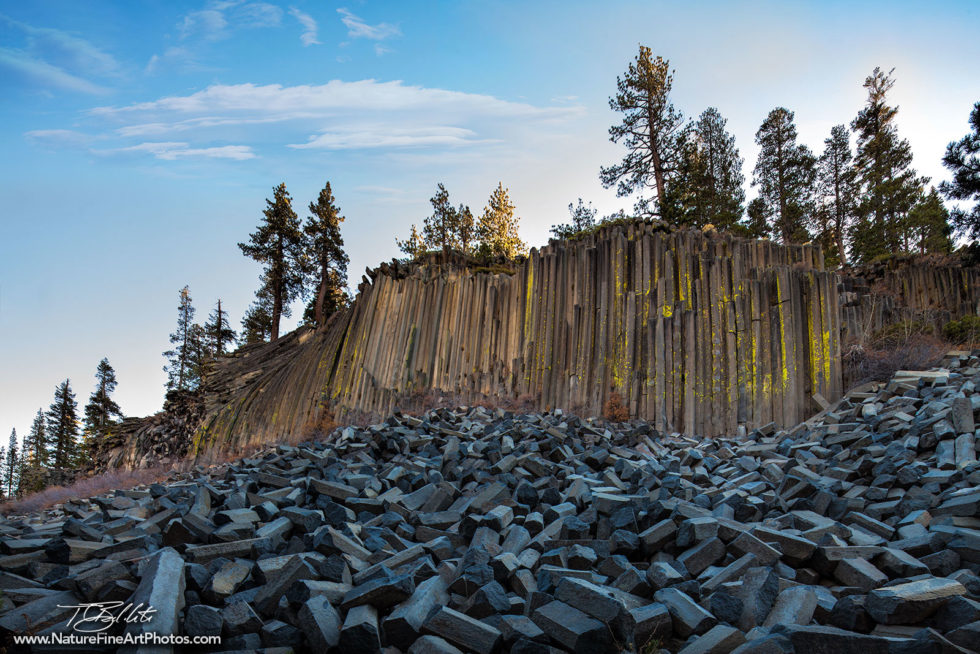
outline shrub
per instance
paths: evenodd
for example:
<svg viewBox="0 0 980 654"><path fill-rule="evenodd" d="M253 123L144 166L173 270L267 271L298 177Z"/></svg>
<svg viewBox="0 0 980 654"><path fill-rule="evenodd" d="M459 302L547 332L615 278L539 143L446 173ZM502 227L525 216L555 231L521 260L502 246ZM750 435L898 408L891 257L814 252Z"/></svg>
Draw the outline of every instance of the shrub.
<svg viewBox="0 0 980 654"><path fill-rule="evenodd" d="M843 357L844 379L845 387L850 388L871 381L887 381L899 370L927 369L936 366L948 350L948 345L935 336L927 334L915 334L901 342L889 342L887 339L868 346L854 345Z"/></svg>
<svg viewBox="0 0 980 654"><path fill-rule="evenodd" d="M629 412L626 406L624 405L622 396L617 391L611 393L603 407L603 417L612 422L625 422L629 420Z"/></svg>
<svg viewBox="0 0 980 654"><path fill-rule="evenodd" d="M921 336L935 336L935 328L931 323L915 320L904 320L887 326L873 333L869 340L874 348L881 349L905 345L911 340L917 339Z"/></svg>
<svg viewBox="0 0 980 654"><path fill-rule="evenodd" d="M954 344L971 346L978 341L980 341L980 316L973 315L969 315L947 323L943 328L943 334L946 339Z"/></svg>

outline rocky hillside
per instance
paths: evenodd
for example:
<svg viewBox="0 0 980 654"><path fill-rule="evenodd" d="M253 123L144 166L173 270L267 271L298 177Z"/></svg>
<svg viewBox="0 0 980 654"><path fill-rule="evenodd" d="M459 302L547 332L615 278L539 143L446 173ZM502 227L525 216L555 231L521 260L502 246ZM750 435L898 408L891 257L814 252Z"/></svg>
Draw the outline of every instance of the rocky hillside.
<svg viewBox="0 0 980 654"><path fill-rule="evenodd" d="M977 460L980 354L953 353L938 371L900 373L888 383L857 389L813 418L786 431L767 424L738 438L694 439L662 432L651 423L609 424L552 412L523 415L480 409L437 410L418 418L398 414L370 428L337 430L328 441L276 447L213 472L200 469L164 484L74 501L40 515L7 518L0 526L0 630L5 635L62 631L79 601L149 602L158 612L152 621L112 627L117 631L223 637L219 650L294 652L598 652L769 653L972 652L980 642L980 470Z"/></svg>

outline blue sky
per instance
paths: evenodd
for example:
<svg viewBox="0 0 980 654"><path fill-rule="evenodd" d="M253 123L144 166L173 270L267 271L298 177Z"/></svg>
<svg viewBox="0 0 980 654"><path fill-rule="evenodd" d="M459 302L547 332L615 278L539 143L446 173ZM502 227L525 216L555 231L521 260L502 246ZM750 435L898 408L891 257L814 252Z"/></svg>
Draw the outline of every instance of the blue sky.
<svg viewBox="0 0 980 654"><path fill-rule="evenodd" d="M795 111L801 139L817 152L834 124L850 122L864 101L863 79L877 65L895 69L899 130L912 144L917 169L935 180L946 178L940 160L946 144L966 133L969 110L980 97L979 3L849 2L451 2L437 3L298 0L288 3L237 1L0 2L0 307L0 439L14 426L22 436L38 408L50 405L56 384L69 376L82 406L93 388L96 363L107 355L119 375L116 398L127 415L147 415L161 407L164 380L162 353L175 323L178 288L189 284L201 321L220 296L237 324L257 284L259 269L235 247L256 225L273 186L283 181L302 210L329 179L343 212L353 287L366 267L398 255L393 241L426 215L437 182L445 182L454 202L466 202L478 213L498 181L509 187L522 221L522 236L532 245L545 243L550 226L567 218L566 205L581 196L607 213L633 204L600 187L597 170L621 157L621 148L608 142L607 129L616 119L606 101L641 42L675 67L674 103L690 118L715 105L729 121L750 179L756 153L753 135L769 110L780 105Z"/></svg>

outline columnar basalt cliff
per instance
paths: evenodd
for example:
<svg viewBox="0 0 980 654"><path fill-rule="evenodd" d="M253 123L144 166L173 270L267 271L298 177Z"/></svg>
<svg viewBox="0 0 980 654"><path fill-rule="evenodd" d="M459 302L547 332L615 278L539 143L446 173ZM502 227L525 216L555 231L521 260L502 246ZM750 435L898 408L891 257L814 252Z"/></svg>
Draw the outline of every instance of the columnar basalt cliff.
<svg viewBox="0 0 980 654"><path fill-rule="evenodd" d="M596 416L615 392L632 417L648 419L659 429L703 436L729 434L774 422L787 427L805 419L842 395L841 347L898 320L928 320L939 326L946 320L979 313L980 270L956 265L901 260L841 274L824 271L820 248L739 239L723 234L667 230L643 223L609 228L577 240L553 242L503 272L500 267L478 268L433 257L423 262L383 264L363 278L355 302L318 330L298 329L273 343L246 347L218 362L203 395L204 409L193 438L186 437L191 425L181 422L180 434L163 433L172 420L155 417L133 427L136 435L100 454L100 464L132 467L179 457L185 451L193 455L312 435L331 417L339 423L378 418L400 408L434 402L515 404L542 410L558 408Z"/></svg>
<svg viewBox="0 0 980 654"><path fill-rule="evenodd" d="M841 290L842 341L845 345L862 342L864 336L873 334L888 326L904 321L914 321L930 326L937 332L948 322L966 315L980 315L980 268L952 262L923 261L910 256L850 271L842 277Z"/></svg>
<svg viewBox="0 0 980 654"><path fill-rule="evenodd" d="M653 224L616 226L578 240L555 242L534 252L510 274L475 271L459 265L383 265L361 284L355 304L318 331L300 330L274 344L244 349L221 363L208 386L206 415L191 452L276 440L309 428L326 409L339 421L366 414L379 417L397 408L413 393L445 394L461 402L523 398L539 409L561 408L595 416L614 392L620 395L631 416L649 419L661 429L712 436L770 423L793 424L841 395L839 306L836 274L824 271L820 249L809 246L785 246L693 231L667 232Z"/></svg>

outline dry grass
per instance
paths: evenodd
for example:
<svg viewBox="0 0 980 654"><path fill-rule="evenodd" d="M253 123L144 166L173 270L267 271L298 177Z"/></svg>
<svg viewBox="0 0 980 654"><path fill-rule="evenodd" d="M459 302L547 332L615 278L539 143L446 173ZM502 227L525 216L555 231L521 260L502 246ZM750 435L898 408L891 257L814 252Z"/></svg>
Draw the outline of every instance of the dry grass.
<svg viewBox="0 0 980 654"><path fill-rule="evenodd" d="M175 470L174 466L158 466L127 471L115 470L79 480L68 486L53 486L19 499L0 504L0 515L20 515L44 510L72 499L85 498L101 495L117 489L129 489L137 486L166 481Z"/></svg>
<svg viewBox="0 0 980 654"><path fill-rule="evenodd" d="M289 436L286 440L286 444L294 446L306 441L325 438L339 426L335 419L334 415L328 407L322 407L315 419L314 417L306 423L301 430Z"/></svg>

